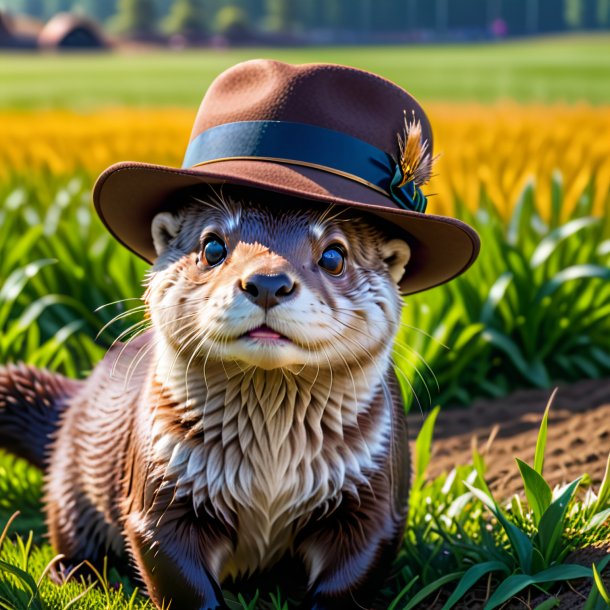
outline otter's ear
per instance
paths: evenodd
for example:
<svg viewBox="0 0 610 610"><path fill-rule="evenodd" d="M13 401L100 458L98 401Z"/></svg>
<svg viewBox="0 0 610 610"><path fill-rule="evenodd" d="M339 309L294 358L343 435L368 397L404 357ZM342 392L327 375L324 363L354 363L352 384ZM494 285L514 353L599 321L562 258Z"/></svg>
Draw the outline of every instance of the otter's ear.
<svg viewBox="0 0 610 610"><path fill-rule="evenodd" d="M397 285L403 277L405 268L411 256L411 250L409 246L404 240L398 239L393 239L383 244L381 251L384 262L387 264L390 275Z"/></svg>
<svg viewBox="0 0 610 610"><path fill-rule="evenodd" d="M151 231L153 242L157 256L160 256L167 248L170 242L179 232L181 224L181 218L168 212L161 212L154 217L151 226Z"/></svg>

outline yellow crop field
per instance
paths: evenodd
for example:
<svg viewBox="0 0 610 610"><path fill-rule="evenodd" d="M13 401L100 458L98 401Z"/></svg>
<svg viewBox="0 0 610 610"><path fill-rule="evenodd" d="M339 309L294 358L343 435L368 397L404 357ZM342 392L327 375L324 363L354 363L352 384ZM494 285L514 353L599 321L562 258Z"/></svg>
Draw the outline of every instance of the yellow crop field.
<svg viewBox="0 0 610 610"><path fill-rule="evenodd" d="M571 106L524 106L509 103L492 106L433 104L427 105L435 133L434 149L439 155L435 168L435 176L425 190L430 194L429 212L451 214L455 195L471 206L478 205L482 190L507 215L526 183L532 179L536 184L536 196L543 211L551 202L551 178L556 171L561 174L564 188L563 211L568 214L590 181L595 178L594 209L599 215L607 204L610 187L610 111L609 107ZM112 109L83 114L68 111L0 112L0 178L16 173L46 173L68 175L80 170L94 175L112 163L122 160L134 160L179 166L188 140L195 111L182 109Z"/></svg>

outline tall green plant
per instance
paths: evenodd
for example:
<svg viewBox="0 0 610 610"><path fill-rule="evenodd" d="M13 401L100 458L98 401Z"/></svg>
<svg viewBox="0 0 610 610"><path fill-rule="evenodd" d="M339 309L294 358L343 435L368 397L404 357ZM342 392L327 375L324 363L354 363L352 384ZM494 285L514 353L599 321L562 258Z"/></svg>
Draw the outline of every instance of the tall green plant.
<svg viewBox="0 0 610 610"><path fill-rule="evenodd" d="M545 217L537 206L535 185L528 184L507 221L483 192L478 211L472 213L457 199L456 215L473 225L481 235L482 249L479 259L465 275L446 285L407 299L403 317L404 326L396 347L398 362L405 371L418 367L428 386L440 388L438 402L468 404L477 396L502 396L517 387L550 387L554 381L573 381L584 378L598 378L610 375L610 226L608 219L591 216L593 185L587 187L571 214L562 211L563 189L560 177L555 175L552 186L553 205ZM421 400L426 396L421 379L410 373Z"/></svg>
<svg viewBox="0 0 610 610"><path fill-rule="evenodd" d="M415 442L413 482L407 533L399 561L407 586L398 594L402 601L414 589L419 602L436 590L444 575L451 577L441 585L447 588L450 581L458 581L443 605L443 610L450 610L485 577L488 581L484 610L492 610L529 587L545 593L572 579L590 578L593 585L589 598L591 608L597 607L606 592L599 576L610 562L610 555L590 567L565 562L570 552L610 536L610 455L605 475L597 493L589 486L579 497L576 490L585 486L582 477L553 491L543 476L549 411L554 396L553 392L541 421L533 465L516 459L523 483L522 494L514 496L508 505L496 502L485 480L485 457L474 447L472 467L460 466L432 481L427 481L426 472L432 453L432 439L437 410L431 411ZM549 598L546 603L552 608L553 599Z"/></svg>
<svg viewBox="0 0 610 610"><path fill-rule="evenodd" d="M80 376L94 366L115 337L129 325L141 319L137 309L132 316L127 316L111 329L96 337L105 324L140 303L141 285L146 267L111 238L92 214L89 199L88 182L75 178L65 182L55 179L46 181L24 180L21 187L0 189L0 363L23 360L32 364L61 371L71 376Z"/></svg>

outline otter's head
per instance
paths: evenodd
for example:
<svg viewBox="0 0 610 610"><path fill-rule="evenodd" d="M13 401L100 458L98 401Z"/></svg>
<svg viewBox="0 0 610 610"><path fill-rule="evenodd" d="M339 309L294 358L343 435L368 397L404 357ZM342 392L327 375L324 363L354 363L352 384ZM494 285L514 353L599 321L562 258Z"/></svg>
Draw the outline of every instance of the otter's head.
<svg viewBox="0 0 610 610"><path fill-rule="evenodd" d="M259 191L252 191L254 198L212 196L186 202L175 212L158 213L152 222L152 235L158 257L152 270L146 298L153 326L175 350L191 361L231 361L265 369L350 366L377 361L381 352L388 354L399 324L402 301L397 287L410 256L409 246L403 240L390 238L379 228L348 210L337 208L304 209L293 201L272 199Z"/></svg>

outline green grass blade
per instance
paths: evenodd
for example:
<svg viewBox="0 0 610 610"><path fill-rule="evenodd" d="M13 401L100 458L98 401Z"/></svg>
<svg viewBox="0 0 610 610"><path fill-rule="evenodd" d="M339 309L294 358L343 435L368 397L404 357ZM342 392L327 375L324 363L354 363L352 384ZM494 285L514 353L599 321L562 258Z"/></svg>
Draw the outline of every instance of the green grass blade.
<svg viewBox="0 0 610 610"><path fill-rule="evenodd" d="M14 576L27 587L31 595L35 595L37 591L36 583L32 576L26 571L22 569L8 563L0 559L0 571L5 571L12 574Z"/></svg>
<svg viewBox="0 0 610 610"><path fill-rule="evenodd" d="M599 593L608 606L610 608L610 596L603 583L600 575L595 564L593 564L592 568L594 580L596 586Z"/></svg>
<svg viewBox="0 0 610 610"><path fill-rule="evenodd" d="M585 532L593 531L605 523L610 517L610 508L594 513L588 521L582 531Z"/></svg>
<svg viewBox="0 0 610 610"><path fill-rule="evenodd" d="M435 423L440 410L440 406L436 406L427 417L417 437L415 445L414 466L415 475L412 487L413 490L420 490L424 483L427 469L431 458L432 440Z"/></svg>
<svg viewBox="0 0 610 610"><path fill-rule="evenodd" d="M460 580L456 588L443 606L441 610L449 610L484 576L492 572L500 572L509 573L510 569L507 565L499 561L490 561L478 564L470 567L464 574Z"/></svg>
<svg viewBox="0 0 610 610"><path fill-rule="evenodd" d="M472 462L477 475L476 481L477 487L490 497L492 497L492 493L487 484L485 476L486 470L485 461L482 454L479 451L475 441L472 444Z"/></svg>
<svg viewBox="0 0 610 610"><path fill-rule="evenodd" d="M410 579L409 582L401 590L398 594L392 601L388 607L388 610L396 610L398 604L414 586L421 577L417 575Z"/></svg>
<svg viewBox="0 0 610 610"><path fill-rule="evenodd" d="M587 279L597 279L610 280L610 268L592 264L584 264L567 267L563 269L541 287L535 298L536 304L540 303L544 298L552 295L560 288L569 282L576 280Z"/></svg>
<svg viewBox="0 0 610 610"><path fill-rule="evenodd" d="M68 610L87 595L96 585L96 583L91 583L86 589L78 594L73 598L67 602L67 604L63 606L62 610Z"/></svg>
<svg viewBox="0 0 610 610"><path fill-rule="evenodd" d="M460 571L444 575L428 585L422 588L417 594L413 596L402 610L412 610L428 596L447 584L458 579L463 575L464 571Z"/></svg>
<svg viewBox="0 0 610 610"><path fill-rule="evenodd" d="M558 226L560 222L564 192L563 185L563 179L562 174L558 171L554 169L551 179L551 198L550 221L551 226Z"/></svg>
<svg viewBox="0 0 610 610"><path fill-rule="evenodd" d="M592 570L586 567L574 564L565 564L563 565L553 566L534 575L518 574L510 576L501 583L491 596L483 610L493 610L511 598L518 594L527 587L532 585L566 581L575 579L592 577Z"/></svg>
<svg viewBox="0 0 610 610"><path fill-rule="evenodd" d="M538 547L544 556L546 564L549 565L557 554L557 548L565 529L566 523L565 519L570 502L580 482L582 477L580 477L567 486L559 497L551 503L541 518L535 539Z"/></svg>
<svg viewBox="0 0 610 610"><path fill-rule="evenodd" d="M520 193L518 197L509 220L506 233L507 242L512 245L517 245L520 237L523 235L526 229L531 223L531 218L534 212L534 203L535 183L533 179L529 179Z"/></svg>
<svg viewBox="0 0 610 610"><path fill-rule="evenodd" d="M506 293L513 279L513 273L509 271L505 271L494 283L489 290L487 298L484 303L481 314L480 319L484 324L490 324L494 317L495 312L498 307L503 301Z"/></svg>
<svg viewBox="0 0 610 610"><path fill-rule="evenodd" d="M533 268L538 267L546 262L551 255L555 252L563 241L569 239L581 231L594 225L598 225L600 222L598 218L588 217L582 217L566 223L551 232L539 243L530 259L530 263Z"/></svg>
<svg viewBox="0 0 610 610"><path fill-rule="evenodd" d="M537 526L540 522L542 516L550 505L552 500L552 491L548 484L545 480L536 470L532 469L529 465L518 458L515 458L523 480L526 497L534 515L534 524Z"/></svg>
<svg viewBox="0 0 610 610"><path fill-rule="evenodd" d="M547 437L548 419L549 411L559 388L555 388L552 393L547 403L537 438L534 461L534 469L539 475L543 474L544 459L546 447Z"/></svg>
<svg viewBox="0 0 610 610"><path fill-rule="evenodd" d="M533 546L529 537L521 530L511 522L507 518L491 496L489 496L473 486L465 482L465 484L468 488L495 516L505 531L508 537L512 547L518 558L521 570L526 573L530 572L532 564Z"/></svg>
<svg viewBox="0 0 610 610"><path fill-rule="evenodd" d="M596 502L594 512L597 512L610 503L610 453L607 460L604 476L602 480L598 494L598 498Z"/></svg>
<svg viewBox="0 0 610 610"><path fill-rule="evenodd" d="M518 344L508 336L497 330L490 328L486 328L482 335L487 342L495 347L506 355L523 377L536 387L545 387L549 385L550 380L548 374L540 362L528 362L524 356Z"/></svg>

